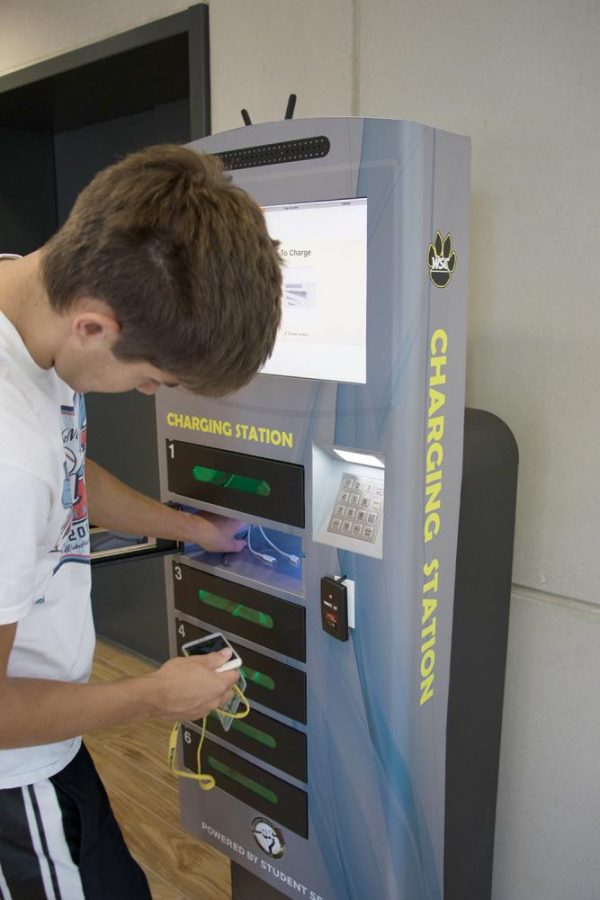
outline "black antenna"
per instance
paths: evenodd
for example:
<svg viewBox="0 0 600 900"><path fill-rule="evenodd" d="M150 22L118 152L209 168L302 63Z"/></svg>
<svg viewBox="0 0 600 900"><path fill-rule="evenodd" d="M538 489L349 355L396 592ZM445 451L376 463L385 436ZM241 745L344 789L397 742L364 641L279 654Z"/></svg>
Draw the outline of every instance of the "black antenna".
<svg viewBox="0 0 600 900"><path fill-rule="evenodd" d="M296 94L290 94L289 97L285 114L284 119L292 119L293 117L295 107L297 98Z"/></svg>
<svg viewBox="0 0 600 900"><path fill-rule="evenodd" d="M284 117L285 121L293 118L297 97L297 95L292 93L289 97ZM253 124L247 109L243 108L241 111L241 115L245 126L249 126Z"/></svg>

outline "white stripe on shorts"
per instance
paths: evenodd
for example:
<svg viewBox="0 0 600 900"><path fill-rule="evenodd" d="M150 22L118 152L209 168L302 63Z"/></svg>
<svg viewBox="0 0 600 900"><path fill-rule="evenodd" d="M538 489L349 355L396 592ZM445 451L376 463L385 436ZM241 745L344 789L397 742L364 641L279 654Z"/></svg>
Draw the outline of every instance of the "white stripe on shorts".
<svg viewBox="0 0 600 900"><path fill-rule="evenodd" d="M37 856L44 887L48 900L61 900L56 895L54 889L48 860L44 853L35 813L27 787L22 787L21 791L25 808L32 844Z"/></svg>
<svg viewBox="0 0 600 900"><path fill-rule="evenodd" d="M9 889L7 884L2 870L2 866L0 864L0 896L1 900L13 900L12 895Z"/></svg>
<svg viewBox="0 0 600 900"><path fill-rule="evenodd" d="M43 835L40 834L30 799L27 793L27 788L23 789L31 835L43 875L48 900L86 900L78 867L73 862L64 833L61 810L55 788L50 779L32 785L42 823ZM44 838L49 858L53 865L59 892L58 897L53 886L49 862L43 849Z"/></svg>

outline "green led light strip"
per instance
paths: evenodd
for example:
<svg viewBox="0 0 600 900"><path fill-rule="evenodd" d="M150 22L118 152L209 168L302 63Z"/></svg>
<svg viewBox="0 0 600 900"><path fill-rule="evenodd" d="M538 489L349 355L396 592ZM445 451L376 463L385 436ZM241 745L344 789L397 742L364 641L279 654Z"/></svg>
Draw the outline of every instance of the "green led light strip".
<svg viewBox="0 0 600 900"><path fill-rule="evenodd" d="M239 784L255 793L272 804L278 804L278 799L276 794L259 783L236 771L229 766L209 755L208 758L208 764L216 771L228 777Z"/></svg>
<svg viewBox="0 0 600 900"><path fill-rule="evenodd" d="M265 613L251 608L240 603L236 603L225 598L202 589L199 589L198 595L201 602L216 609L229 613L231 616L240 618L259 626L270 629L274 628L274 623L272 617Z"/></svg>
<svg viewBox="0 0 600 900"><path fill-rule="evenodd" d="M266 481L236 474L225 472L196 464L192 469L192 473L195 480L204 483L212 484L221 487L237 490L244 493L251 494L255 494L262 497L268 497L271 493L271 487Z"/></svg>
<svg viewBox="0 0 600 900"><path fill-rule="evenodd" d="M264 732L259 729L248 724L242 720L234 720L232 724L232 728L238 731L255 741L273 750L275 750L277 746L276 740L270 735Z"/></svg>
<svg viewBox="0 0 600 900"><path fill-rule="evenodd" d="M242 720L233 720L232 725L232 729L240 732L256 742L261 744L270 749L275 750L277 747L277 741L270 735ZM219 720L216 711L211 711L208 716L215 720Z"/></svg>
<svg viewBox="0 0 600 900"><path fill-rule="evenodd" d="M242 665L239 670L245 675L246 680L266 689L271 691L275 689L275 681L268 676L258 671Z"/></svg>

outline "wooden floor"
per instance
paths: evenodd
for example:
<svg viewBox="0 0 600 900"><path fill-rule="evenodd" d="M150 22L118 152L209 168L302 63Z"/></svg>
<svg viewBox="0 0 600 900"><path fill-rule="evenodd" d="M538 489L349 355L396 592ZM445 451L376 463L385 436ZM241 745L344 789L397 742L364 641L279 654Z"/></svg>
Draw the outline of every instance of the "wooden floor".
<svg viewBox="0 0 600 900"><path fill-rule="evenodd" d="M159 719L147 723L99 731L86 737L86 742L109 794L114 811L132 853L145 870L154 900L231 900L229 859L194 837L180 826L177 781L166 765L167 746L171 723ZM97 682L105 682L150 671L152 667L137 657L100 641L97 645L92 679Z"/></svg>

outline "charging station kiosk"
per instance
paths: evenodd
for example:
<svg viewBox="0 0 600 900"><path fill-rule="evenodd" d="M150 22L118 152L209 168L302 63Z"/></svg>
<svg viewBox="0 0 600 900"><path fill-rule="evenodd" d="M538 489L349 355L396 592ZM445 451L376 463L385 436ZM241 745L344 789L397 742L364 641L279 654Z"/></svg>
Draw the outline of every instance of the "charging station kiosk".
<svg viewBox="0 0 600 900"><path fill-rule="evenodd" d="M489 897L516 482L516 451L510 433L495 417L468 411L465 430L464 395L468 258L469 140L409 121L340 118L295 120L248 127L193 142L191 148L218 155L234 179L261 204L284 261L283 322L272 359L248 387L221 400L198 398L181 389L158 392L157 409L161 498L185 508L217 512L245 521L247 548L240 554L211 554L191 545L165 562L171 654L208 632L223 631L241 656L252 713L225 732L216 716L208 716L201 770L216 778L216 788L205 793L189 780L180 783L182 818L188 829L232 858L234 896L243 900L281 896L328 900L464 900ZM184 723L179 750L182 766L196 771L200 722Z"/></svg>

